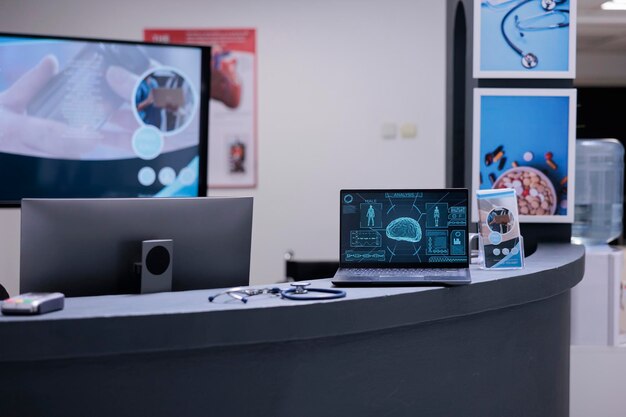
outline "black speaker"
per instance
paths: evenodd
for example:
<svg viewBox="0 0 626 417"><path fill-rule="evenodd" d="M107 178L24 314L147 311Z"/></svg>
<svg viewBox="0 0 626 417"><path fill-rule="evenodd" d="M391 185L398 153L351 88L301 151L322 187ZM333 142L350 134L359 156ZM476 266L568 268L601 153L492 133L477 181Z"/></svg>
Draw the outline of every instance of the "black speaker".
<svg viewBox="0 0 626 417"><path fill-rule="evenodd" d="M142 255L140 279L140 293L168 292L172 290L173 249L173 239L159 239L157 240L146 240L142 241Z"/></svg>

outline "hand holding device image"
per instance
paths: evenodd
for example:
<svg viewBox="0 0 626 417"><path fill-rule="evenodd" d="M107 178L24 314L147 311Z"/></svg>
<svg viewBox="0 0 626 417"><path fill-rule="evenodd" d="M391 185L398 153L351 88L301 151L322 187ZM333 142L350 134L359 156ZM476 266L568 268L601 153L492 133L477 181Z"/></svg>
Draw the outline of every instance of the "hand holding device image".
<svg viewBox="0 0 626 417"><path fill-rule="evenodd" d="M58 74L59 64L55 55L47 55L35 66L26 72L10 86L0 93L0 152L55 158L72 159L79 159L87 153L94 150L98 144L102 143L125 150L128 155L132 155L129 137L138 124L128 117L129 112L121 109L111 114L109 121L117 127L113 129L103 129L93 130L81 123L72 123L72 120L59 120L55 117L47 118L28 113L29 106L41 100L42 95ZM120 91L128 88L131 80L129 77L126 81L115 85L115 89L123 95L128 96L132 90ZM106 77L108 82L118 82L123 76Z"/></svg>
<svg viewBox="0 0 626 417"><path fill-rule="evenodd" d="M37 65L25 73L12 85L0 93L0 151L10 153L42 156L77 157L93 148L95 141L80 135L80 130L58 121L46 119L26 114L26 109L33 99L58 72L58 60L52 55L47 55ZM59 146L59 141L62 137L67 146Z"/></svg>
<svg viewBox="0 0 626 417"><path fill-rule="evenodd" d="M144 124L152 125L167 133L182 129L193 115L197 103L189 80L172 69L165 70L157 60L151 58L136 45L116 45L94 42L68 46L62 43L48 47L49 53L31 68L26 70L10 85L0 92L0 110L3 116L0 120L0 152L68 159L91 159L99 146L117 149L116 154L123 157L134 156L131 141L134 132ZM166 142L164 152L190 146L197 142L197 138L190 135L182 135L179 140ZM134 101L139 118L134 117L130 106ZM139 82L141 73L150 72ZM8 43L4 48L12 48Z"/></svg>
<svg viewBox="0 0 626 417"><path fill-rule="evenodd" d="M149 197L162 194L169 196L196 196L204 191L199 179L205 177L205 148L207 133L209 69L211 49L207 47L154 44L124 41L0 33L0 176L13 179L0 190L0 203L17 204L25 197ZM168 97L160 108L160 98L150 90L142 91L144 80L153 80L154 88L177 92L179 101L173 101ZM153 115L161 120L145 118L146 108L154 108Z"/></svg>

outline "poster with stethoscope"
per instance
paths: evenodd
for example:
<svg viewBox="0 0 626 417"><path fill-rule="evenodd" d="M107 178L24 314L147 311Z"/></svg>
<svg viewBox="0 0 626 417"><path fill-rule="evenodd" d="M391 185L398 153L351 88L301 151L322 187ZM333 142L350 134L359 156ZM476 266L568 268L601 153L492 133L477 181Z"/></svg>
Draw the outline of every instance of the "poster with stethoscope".
<svg viewBox="0 0 626 417"><path fill-rule="evenodd" d="M256 29L144 29L144 40L152 42L206 45L212 46L211 79L209 115L209 130L207 183L209 188L256 188L257 178L257 153L256 62Z"/></svg>
<svg viewBox="0 0 626 417"><path fill-rule="evenodd" d="M516 190L520 222L537 223L573 223L574 216L576 89L525 89L475 88L474 99L472 185L474 190L511 188ZM474 200L472 214L473 221L478 221L476 205Z"/></svg>
<svg viewBox="0 0 626 417"><path fill-rule="evenodd" d="M576 0L474 0L474 51L473 78L575 78L576 52Z"/></svg>

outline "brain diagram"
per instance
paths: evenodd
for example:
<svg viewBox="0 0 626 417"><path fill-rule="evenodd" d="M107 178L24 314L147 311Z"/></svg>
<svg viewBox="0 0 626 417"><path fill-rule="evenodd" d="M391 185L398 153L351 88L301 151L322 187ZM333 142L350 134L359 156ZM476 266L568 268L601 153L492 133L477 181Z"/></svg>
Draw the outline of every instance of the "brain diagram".
<svg viewBox="0 0 626 417"><path fill-rule="evenodd" d="M408 217L400 217L389 223L386 229L386 234L388 238L399 241L405 241L415 243L420 241L422 237L422 233L420 225L415 219Z"/></svg>

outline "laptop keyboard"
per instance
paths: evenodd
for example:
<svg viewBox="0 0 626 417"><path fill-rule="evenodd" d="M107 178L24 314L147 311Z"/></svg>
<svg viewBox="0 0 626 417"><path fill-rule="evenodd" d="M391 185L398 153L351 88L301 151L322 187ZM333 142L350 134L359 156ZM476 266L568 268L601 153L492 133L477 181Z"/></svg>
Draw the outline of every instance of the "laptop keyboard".
<svg viewBox="0 0 626 417"><path fill-rule="evenodd" d="M430 277L443 276L458 275L462 272L458 269L444 269L422 268L391 268L387 269L375 268L350 268L348 269L343 269L342 272L347 275L368 276L412 277L426 276Z"/></svg>

